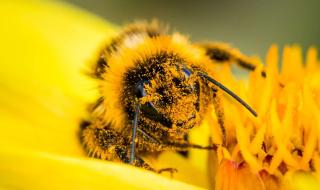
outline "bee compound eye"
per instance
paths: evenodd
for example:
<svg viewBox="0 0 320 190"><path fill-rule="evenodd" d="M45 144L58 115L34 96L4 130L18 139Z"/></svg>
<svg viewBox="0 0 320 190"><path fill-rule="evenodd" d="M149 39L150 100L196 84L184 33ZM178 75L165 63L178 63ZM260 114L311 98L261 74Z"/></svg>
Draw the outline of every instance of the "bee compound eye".
<svg viewBox="0 0 320 190"><path fill-rule="evenodd" d="M147 95L145 89L144 85L146 84L150 84L149 80L141 80L143 81L139 81L135 86L135 94L137 98L141 98Z"/></svg>
<svg viewBox="0 0 320 190"><path fill-rule="evenodd" d="M188 68L184 67L183 66L182 71L187 79L191 76L192 73Z"/></svg>

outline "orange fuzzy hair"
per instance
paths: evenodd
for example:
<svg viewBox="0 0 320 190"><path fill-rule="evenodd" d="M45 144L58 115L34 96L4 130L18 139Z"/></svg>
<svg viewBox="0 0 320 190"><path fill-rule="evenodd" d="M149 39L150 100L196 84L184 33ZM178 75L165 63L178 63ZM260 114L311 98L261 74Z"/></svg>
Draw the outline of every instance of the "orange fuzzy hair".
<svg viewBox="0 0 320 190"><path fill-rule="evenodd" d="M143 63L146 58L151 57L162 51L172 53L186 60L186 63L202 68L205 63L210 62L205 55L204 50L190 44L186 37L176 33L170 36L161 36L154 38L146 38L142 40L130 47L123 46L119 47L119 51L117 54L113 54L108 61L109 69L108 67L108 72L103 75L103 80L101 80L100 89L104 99L104 105L106 109L104 120L116 129L121 129L125 125L126 115L119 97L123 96L124 88L124 76L127 71L135 68L137 62Z"/></svg>

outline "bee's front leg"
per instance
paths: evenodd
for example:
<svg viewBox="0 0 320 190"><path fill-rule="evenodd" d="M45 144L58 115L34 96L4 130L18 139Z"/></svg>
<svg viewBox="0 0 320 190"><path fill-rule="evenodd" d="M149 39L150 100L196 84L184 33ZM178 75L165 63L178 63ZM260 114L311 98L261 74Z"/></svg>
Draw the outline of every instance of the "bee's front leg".
<svg viewBox="0 0 320 190"><path fill-rule="evenodd" d="M133 160L132 165L133 165L137 167L144 168L144 169L152 171L157 173L168 172L173 173L177 172L177 169L173 168L166 168L156 169L151 166L147 163L141 158L138 156L136 156L134 162ZM124 147L118 147L120 146L116 147L115 151L118 157L122 162L130 164L130 160L129 158L127 149Z"/></svg>

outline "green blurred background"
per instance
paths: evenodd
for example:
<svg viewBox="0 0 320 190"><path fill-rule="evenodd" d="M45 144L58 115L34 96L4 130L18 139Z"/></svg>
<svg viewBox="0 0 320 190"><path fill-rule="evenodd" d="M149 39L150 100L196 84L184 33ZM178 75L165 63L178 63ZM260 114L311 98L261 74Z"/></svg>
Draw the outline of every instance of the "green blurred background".
<svg viewBox="0 0 320 190"><path fill-rule="evenodd" d="M280 45L298 43L305 49L312 45L320 46L320 21L319 16L320 4L320 0L223 0L206 0L199 1L193 0L134 0L68 0L66 1L90 11L116 24L121 25L131 22L135 20L158 18L162 22L168 23L173 30L189 35L192 41L202 41L206 40L227 42L240 49L245 53L252 55L253 54L264 55L271 44L276 43Z"/></svg>

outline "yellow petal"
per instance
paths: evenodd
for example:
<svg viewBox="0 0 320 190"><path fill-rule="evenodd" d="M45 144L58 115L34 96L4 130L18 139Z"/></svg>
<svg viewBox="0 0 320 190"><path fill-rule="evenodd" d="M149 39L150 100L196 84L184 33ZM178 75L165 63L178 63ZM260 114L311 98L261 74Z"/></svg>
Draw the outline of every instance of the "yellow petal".
<svg viewBox="0 0 320 190"><path fill-rule="evenodd" d="M94 16L60 2L46 1L34 1L30 2L18 1L7 2L3 1L0 5L0 39L1 43L0 72L1 81L0 86L0 124L2 132L0 134L0 145L13 144L35 149L67 154L81 154L81 150L76 138L78 126L86 104L95 93L95 86L82 72L85 68L85 63L90 61L104 41L108 39L115 30L111 25Z"/></svg>
<svg viewBox="0 0 320 190"><path fill-rule="evenodd" d="M292 190L318 190L320 186L320 182L313 176L309 173L304 173L300 172L302 173L297 173L293 174L293 175L289 182L290 183L289 188L290 186Z"/></svg>
<svg viewBox="0 0 320 190"><path fill-rule="evenodd" d="M307 52L306 67L307 71L313 71L319 67L319 65L317 65L317 55L318 57L317 49L314 47L310 47Z"/></svg>
<svg viewBox="0 0 320 190"><path fill-rule="evenodd" d="M279 59L278 54L278 49L277 44L276 46L275 44L271 46L267 54L266 59L266 67L270 74L271 72L272 74L272 76L276 76L278 73L278 63Z"/></svg>
<svg viewBox="0 0 320 190"><path fill-rule="evenodd" d="M0 189L27 189L38 190L47 189L133 189L145 190L152 189L175 189L196 190L200 190L202 189L163 177L152 172L126 165L105 161L82 158L68 157L50 153L39 152L28 150L18 150L13 147L6 147L4 150L3 146L0 150L0 160L1 164L0 175Z"/></svg>

